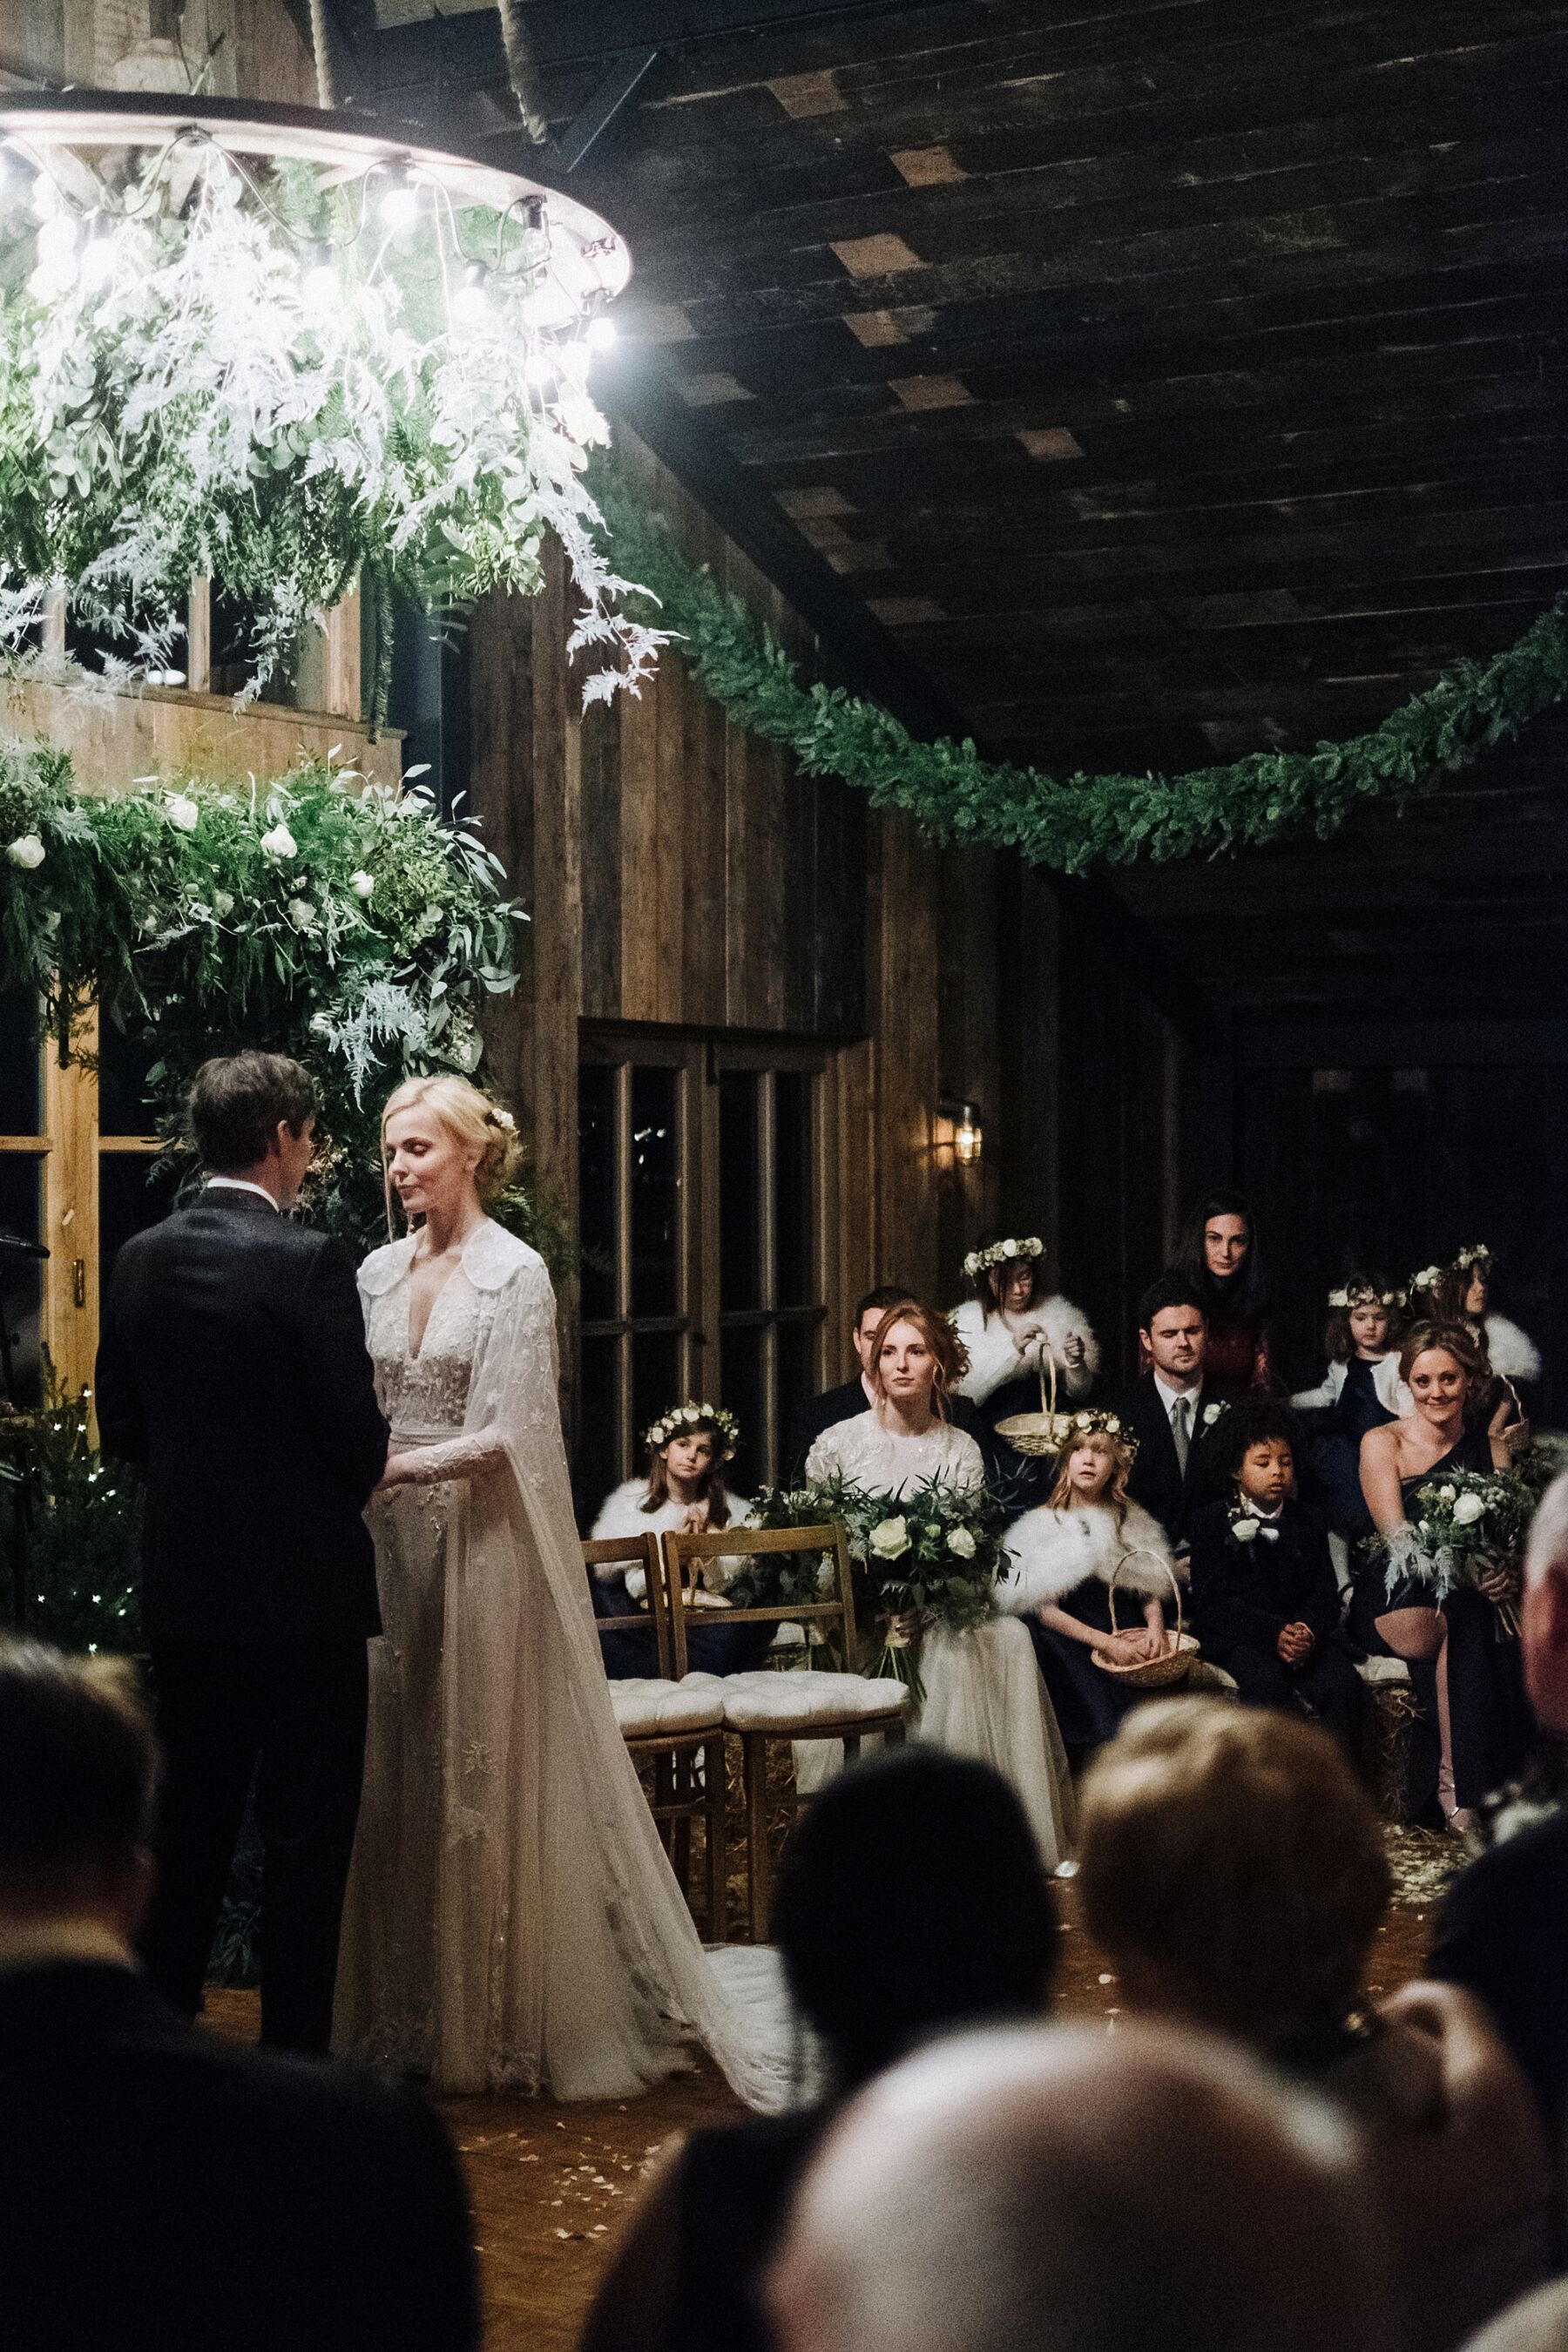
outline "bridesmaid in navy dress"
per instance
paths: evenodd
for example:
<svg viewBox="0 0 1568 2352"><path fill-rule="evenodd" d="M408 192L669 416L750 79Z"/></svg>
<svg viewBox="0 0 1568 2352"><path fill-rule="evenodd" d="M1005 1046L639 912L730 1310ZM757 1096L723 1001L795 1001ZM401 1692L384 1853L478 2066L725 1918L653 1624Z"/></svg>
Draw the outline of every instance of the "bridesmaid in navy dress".
<svg viewBox="0 0 1568 2352"><path fill-rule="evenodd" d="M1523 1688L1519 1639L1506 1631L1497 1605L1518 1597L1518 1570L1501 1564L1485 1579L1483 1589L1456 1588L1438 1604L1431 1583L1408 1572L1385 1590L1382 1564L1363 1572L1353 1614L1363 1627L1370 1616L1379 1647L1407 1659L1418 1688L1417 1666L1434 1666L1440 1751L1437 1799L1448 1825L1463 1832L1477 1825L1477 1809L1489 1790L1519 1771L1532 1742L1532 1724ZM1489 1368L1468 1330L1458 1326L1421 1324L1409 1333L1401 1354L1401 1370L1413 1400L1410 1413L1366 1433L1362 1444L1362 1480L1365 1499L1378 1533L1406 1538L1419 1512L1419 1490L1448 1470L1488 1472L1510 1466L1513 1451L1503 1402L1486 1429L1472 1425L1468 1412L1489 1385Z"/></svg>

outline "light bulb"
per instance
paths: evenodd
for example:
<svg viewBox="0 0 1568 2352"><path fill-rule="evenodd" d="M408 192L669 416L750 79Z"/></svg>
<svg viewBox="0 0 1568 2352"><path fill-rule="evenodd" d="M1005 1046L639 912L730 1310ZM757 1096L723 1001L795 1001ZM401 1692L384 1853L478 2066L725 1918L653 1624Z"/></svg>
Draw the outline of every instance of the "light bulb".
<svg viewBox="0 0 1568 2352"><path fill-rule="evenodd" d="M37 233L37 249L40 261L57 265L74 260L79 228L75 218L69 212L60 211L53 214L40 224Z"/></svg>
<svg viewBox="0 0 1568 2352"><path fill-rule="evenodd" d="M395 231L410 227L417 218L418 202L417 190L405 166L395 166L388 172L386 184L379 203L379 216L384 226Z"/></svg>
<svg viewBox="0 0 1568 2352"><path fill-rule="evenodd" d="M459 283L451 295L450 307L454 320L468 326L480 324L489 313L489 270L483 261L470 261L464 265Z"/></svg>
<svg viewBox="0 0 1568 2352"><path fill-rule="evenodd" d="M90 218L87 240L80 257L79 267L83 285L94 290L106 287L113 272L115 255L112 224L107 215L99 212Z"/></svg>
<svg viewBox="0 0 1568 2352"><path fill-rule="evenodd" d="M322 240L311 245L300 281L301 298L306 306L313 311L330 308L338 299L341 289L334 261L334 249L330 241Z"/></svg>
<svg viewBox="0 0 1568 2352"><path fill-rule="evenodd" d="M592 349L598 352L604 352L614 346L618 339L618 330L614 320L602 312L591 320L585 331L585 339Z"/></svg>
<svg viewBox="0 0 1568 2352"><path fill-rule="evenodd" d="M523 372L525 382L535 388L547 389L554 384L557 373L556 363L552 354L544 351L537 351L531 353L525 361Z"/></svg>

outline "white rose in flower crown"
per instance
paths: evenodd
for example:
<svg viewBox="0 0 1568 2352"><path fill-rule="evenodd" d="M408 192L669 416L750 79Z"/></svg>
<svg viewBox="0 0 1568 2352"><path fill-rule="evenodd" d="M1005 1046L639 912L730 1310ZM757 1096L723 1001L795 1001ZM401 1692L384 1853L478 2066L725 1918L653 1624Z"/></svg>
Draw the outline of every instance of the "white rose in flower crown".
<svg viewBox="0 0 1568 2352"><path fill-rule="evenodd" d="M171 793L166 797L165 807L169 821L178 829L188 834L195 830L199 822L200 811L198 803L191 797L177 793Z"/></svg>
<svg viewBox="0 0 1568 2352"><path fill-rule="evenodd" d="M24 870L33 870L44 862L46 852L42 839L37 834L29 833L17 837L8 845L5 855L9 863Z"/></svg>
<svg viewBox="0 0 1568 2352"><path fill-rule="evenodd" d="M349 887L353 894L362 900L367 900L372 897L374 887L374 878L366 871L361 869L355 871L350 877Z"/></svg>
<svg viewBox="0 0 1568 2352"><path fill-rule="evenodd" d="M1249 1515L1238 1520L1234 1524L1233 1532L1237 1543L1251 1543L1257 1539L1259 1530L1259 1521Z"/></svg>
<svg viewBox="0 0 1568 2352"><path fill-rule="evenodd" d="M889 1561L901 1558L911 1547L905 1517L898 1516L882 1521L870 1530L868 1540L870 1550L879 1559Z"/></svg>
<svg viewBox="0 0 1568 2352"><path fill-rule="evenodd" d="M958 1526L950 1530L947 1540L947 1547L950 1552L961 1559L969 1560L974 1558L976 1550L976 1539L972 1530L963 1526Z"/></svg>
<svg viewBox="0 0 1568 2352"><path fill-rule="evenodd" d="M1016 1238L1007 1238L1002 1243L1001 1247L1006 1257L1010 1259L1019 1255L1019 1245Z"/></svg>
<svg viewBox="0 0 1568 2352"><path fill-rule="evenodd" d="M277 862L285 862L297 855L297 844L284 823L280 823L261 836L259 845L264 855Z"/></svg>
<svg viewBox="0 0 1568 2352"><path fill-rule="evenodd" d="M1470 1491L1459 1496L1454 1506L1452 1516L1456 1527L1471 1526L1479 1521L1485 1514L1486 1505L1483 1497Z"/></svg>

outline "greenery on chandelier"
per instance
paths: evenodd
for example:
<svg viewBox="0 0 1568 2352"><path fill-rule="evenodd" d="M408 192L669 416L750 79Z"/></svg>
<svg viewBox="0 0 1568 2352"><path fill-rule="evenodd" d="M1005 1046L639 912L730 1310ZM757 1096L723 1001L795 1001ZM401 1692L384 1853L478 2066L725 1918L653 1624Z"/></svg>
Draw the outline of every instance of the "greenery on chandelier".
<svg viewBox="0 0 1568 2352"><path fill-rule="evenodd" d="M47 747L0 743L0 984L42 994L64 1055L78 1007L96 998L102 1021L143 1036L155 1050L150 1117L179 1156L181 1107L194 1069L206 1055L256 1044L292 1055L312 1070L321 1093L326 1142L311 1200L312 1214L362 1248L384 1236L377 1129L381 1100L405 1074L432 1069L475 1071L483 1053L477 1018L485 997L514 986L517 907L505 898L500 864L469 824L446 823L418 788L393 794L342 767L304 766L279 781L240 791L195 781L103 796L78 791L67 754ZM530 1192L520 1191L498 1213L559 1265L563 1238Z"/></svg>
<svg viewBox="0 0 1568 2352"><path fill-rule="evenodd" d="M1016 848L1030 863L1078 875L1096 865L1217 855L1303 835L1330 837L1360 804L1418 797L1568 695L1568 611L1558 605L1540 615L1513 645L1485 663L1464 665L1363 736L1308 752L1268 751L1173 776L1074 774L1064 779L982 758L972 740L921 741L882 707L837 688L804 683L795 664L740 597L684 555L665 520L642 504L606 465L595 460L590 480L620 568L658 601L658 618L705 690L748 732L790 750L805 773L834 776L868 792L875 805L904 811L941 843Z"/></svg>
<svg viewBox="0 0 1568 2352"><path fill-rule="evenodd" d="M251 694L288 658L299 635L359 580L372 587L378 633L372 721L384 714L393 599L449 614L492 588L534 593L547 533L562 540L584 602L574 641L607 657L588 693L606 696L649 664L658 637L612 606L616 581L589 532L595 514L582 478L587 448L608 436L588 390L589 339L538 327L540 291L552 269L544 219L460 212L423 193L410 220L386 228L364 188L325 186L306 165L278 164L264 185L188 132L138 163L84 222L46 171L34 183L32 215L12 209L0 244L0 643L21 650L34 639L51 585L63 583L68 617L109 645L108 674L175 680L190 578L205 574L250 619Z"/></svg>

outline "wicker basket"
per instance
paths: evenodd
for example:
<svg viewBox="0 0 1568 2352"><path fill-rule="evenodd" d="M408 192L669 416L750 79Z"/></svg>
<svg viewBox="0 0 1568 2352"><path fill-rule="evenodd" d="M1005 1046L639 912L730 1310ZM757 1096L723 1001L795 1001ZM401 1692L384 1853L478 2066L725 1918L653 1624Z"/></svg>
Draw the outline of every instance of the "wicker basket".
<svg viewBox="0 0 1568 2352"><path fill-rule="evenodd" d="M1158 1560L1169 1577L1177 1606L1174 1634L1166 1633L1171 1645L1163 1655L1125 1665L1116 1664L1095 1651L1092 1661L1100 1670L1131 1686L1152 1688L1174 1686L1184 1682L1201 1654L1197 1639L1184 1630L1181 1586L1171 1567L1156 1553L1142 1548L1142 1556ZM1121 1555L1107 1583L1112 1633L1118 1632L1115 1600L1117 1578L1125 1560L1139 1555L1139 1548Z"/></svg>
<svg viewBox="0 0 1568 2352"><path fill-rule="evenodd" d="M1040 1370L1041 1411L1011 1416L995 1423L995 1433L1021 1454L1043 1457L1057 1454L1066 1443L1071 1427L1071 1415L1057 1412L1057 1371L1055 1357L1047 1343ZM1049 1395L1047 1384L1048 1365Z"/></svg>

